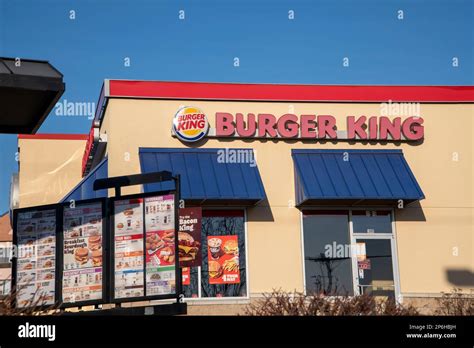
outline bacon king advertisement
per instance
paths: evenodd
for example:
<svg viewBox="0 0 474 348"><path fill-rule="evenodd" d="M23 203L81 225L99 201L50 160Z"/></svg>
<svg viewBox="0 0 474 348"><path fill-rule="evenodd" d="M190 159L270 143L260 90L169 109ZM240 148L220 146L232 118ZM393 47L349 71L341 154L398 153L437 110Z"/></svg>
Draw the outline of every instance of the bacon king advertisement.
<svg viewBox="0 0 474 348"><path fill-rule="evenodd" d="M64 303L72 303L80 301L97 300L102 298L102 282L103 274L102 267L103 263L102 220L102 207L101 203L91 203L93 204L80 205L73 207L68 207L64 208L63 219L64 236L63 249L63 275L62 294Z"/></svg>
<svg viewBox="0 0 474 348"><path fill-rule="evenodd" d="M170 294L175 292L176 284L176 273L175 264L176 260L175 249L175 218L174 195L164 195L145 198L145 219L146 239L145 243L146 253L146 292L147 296Z"/></svg>
<svg viewBox="0 0 474 348"><path fill-rule="evenodd" d="M208 236L207 243L208 241L208 262L209 284L236 284L240 283L239 255L238 240L238 235L227 235L225 236Z"/></svg>
<svg viewBox="0 0 474 348"><path fill-rule="evenodd" d="M122 298L139 297L144 296L144 292L143 245L143 199L132 199L118 200L114 202L114 245L115 253L114 257L115 285L115 298Z"/></svg>
<svg viewBox="0 0 474 348"><path fill-rule="evenodd" d="M179 209L179 228L178 239L179 259L180 267L196 267L201 266L202 261L201 242L201 230L202 210L199 206L194 208L183 208Z"/></svg>

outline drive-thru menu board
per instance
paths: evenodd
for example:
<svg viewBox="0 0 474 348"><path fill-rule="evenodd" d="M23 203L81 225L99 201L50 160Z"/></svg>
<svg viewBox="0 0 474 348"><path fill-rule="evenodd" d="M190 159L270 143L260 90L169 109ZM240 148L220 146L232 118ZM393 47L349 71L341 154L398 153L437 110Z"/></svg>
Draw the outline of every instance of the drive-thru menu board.
<svg viewBox="0 0 474 348"><path fill-rule="evenodd" d="M175 218L174 195L164 195L145 198L146 244L146 295L149 296L169 294L175 293L176 285L176 271L175 262L176 258L175 251Z"/></svg>
<svg viewBox="0 0 474 348"><path fill-rule="evenodd" d="M103 297L102 285L103 273L103 255L102 206L101 202L78 205L74 207L65 207L63 214L63 264L62 301L65 303L72 303L80 301L99 300Z"/></svg>
<svg viewBox="0 0 474 348"><path fill-rule="evenodd" d="M16 267L17 291L16 301L18 307L24 307L34 305L50 305L54 303L55 299L55 263L56 259L55 255L56 251L55 247L56 239L55 235L56 229L56 209L49 209L47 210L31 210L26 212L22 212L17 215L17 239L18 251Z"/></svg>
<svg viewBox="0 0 474 348"><path fill-rule="evenodd" d="M66 203L18 209L13 212L14 226L14 241L18 246L18 253L13 258L13 275L12 284L17 291L15 304L19 307L25 307L57 304L64 307L98 304L108 301L116 302L152 299L175 298L181 284L176 280L179 274L176 239L177 227L175 194L154 193L104 199L100 198L74 202L74 207Z"/></svg>
<svg viewBox="0 0 474 348"><path fill-rule="evenodd" d="M175 220L175 209L174 194L142 198L122 199L114 201L114 299L121 299L174 294L176 290Z"/></svg>
<svg viewBox="0 0 474 348"><path fill-rule="evenodd" d="M143 222L143 198L119 200L114 202L114 259L114 282L115 286L114 293L114 298L128 298L144 296L144 259Z"/></svg>

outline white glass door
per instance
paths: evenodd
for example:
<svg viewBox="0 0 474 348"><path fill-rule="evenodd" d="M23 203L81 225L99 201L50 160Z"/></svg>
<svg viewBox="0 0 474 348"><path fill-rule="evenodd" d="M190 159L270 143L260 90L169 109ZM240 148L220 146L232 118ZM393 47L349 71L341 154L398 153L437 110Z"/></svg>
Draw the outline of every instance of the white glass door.
<svg viewBox="0 0 474 348"><path fill-rule="evenodd" d="M391 238L356 238L357 250L360 250L357 256L357 284L359 293L393 298L395 297L395 287L392 248L392 242Z"/></svg>
<svg viewBox="0 0 474 348"><path fill-rule="evenodd" d="M350 215L351 239L356 251L352 258L354 288L354 292L358 294L369 294L375 296L394 298L400 301L397 252L395 236L393 232L393 215L392 211L384 210L352 210Z"/></svg>

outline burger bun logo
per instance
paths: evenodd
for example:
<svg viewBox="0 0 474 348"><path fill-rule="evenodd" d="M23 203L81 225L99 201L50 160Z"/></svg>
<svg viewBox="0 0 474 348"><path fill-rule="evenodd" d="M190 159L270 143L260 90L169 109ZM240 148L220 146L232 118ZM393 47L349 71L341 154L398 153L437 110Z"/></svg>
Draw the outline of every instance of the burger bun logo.
<svg viewBox="0 0 474 348"><path fill-rule="evenodd" d="M201 140L207 133L209 128L209 124L205 114L199 109L194 107L184 106L178 110L174 117L173 122L173 129L174 133L181 141L190 142L195 142Z"/></svg>

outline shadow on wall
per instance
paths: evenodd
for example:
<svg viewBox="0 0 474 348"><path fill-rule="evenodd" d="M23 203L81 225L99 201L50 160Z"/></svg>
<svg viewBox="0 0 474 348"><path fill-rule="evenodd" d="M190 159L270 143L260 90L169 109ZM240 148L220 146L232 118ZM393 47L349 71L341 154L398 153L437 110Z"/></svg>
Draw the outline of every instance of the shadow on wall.
<svg viewBox="0 0 474 348"><path fill-rule="evenodd" d="M426 218L424 214L423 210L419 201L416 201L412 203L401 209L395 209L395 220L398 221L405 221L422 222L426 222Z"/></svg>
<svg viewBox="0 0 474 348"><path fill-rule="evenodd" d="M474 287L474 273L471 271L467 269L448 269L446 272L447 279L450 284L461 287Z"/></svg>
<svg viewBox="0 0 474 348"><path fill-rule="evenodd" d="M249 207L247 211L247 220L249 221L264 222L272 222L274 221L274 217L270 206L267 198L266 198L260 202L256 205L252 207Z"/></svg>
<svg viewBox="0 0 474 348"><path fill-rule="evenodd" d="M395 210L396 217L396 221L426 222L426 218L422 208L419 201L415 201L404 208ZM248 208L248 214L247 219L251 221L274 222L274 217L272 211L267 198L266 198L256 205Z"/></svg>

